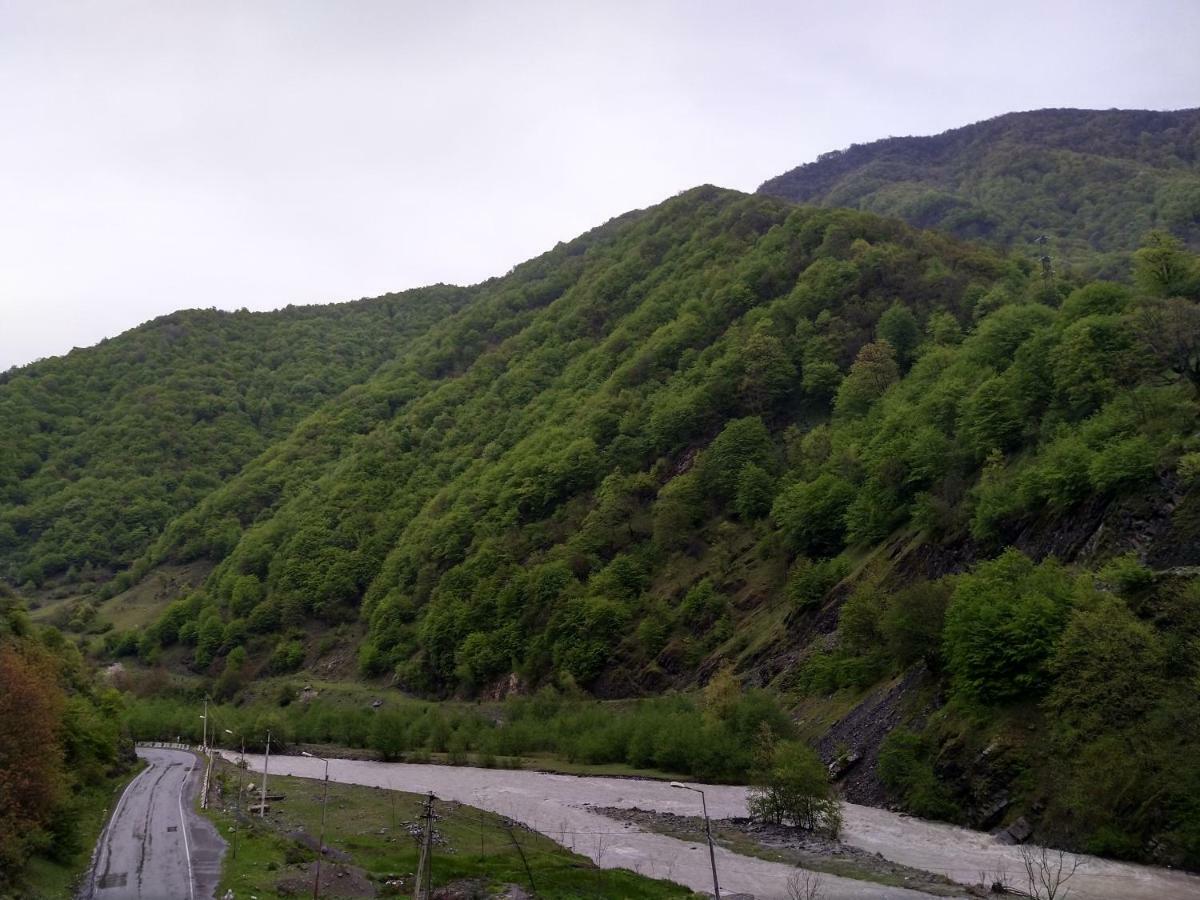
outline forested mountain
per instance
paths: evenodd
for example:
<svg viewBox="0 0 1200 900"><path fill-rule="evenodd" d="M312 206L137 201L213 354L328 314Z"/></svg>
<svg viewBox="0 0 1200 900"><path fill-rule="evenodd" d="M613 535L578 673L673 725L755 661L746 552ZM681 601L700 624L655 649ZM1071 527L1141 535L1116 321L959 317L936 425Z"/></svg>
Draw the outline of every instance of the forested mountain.
<svg viewBox="0 0 1200 900"><path fill-rule="evenodd" d="M1127 269L1128 256L1149 229L1166 229L1200 250L1200 110L1169 111L1047 109L1006 115L929 137L893 137L824 154L814 161L765 182L758 191L801 203L863 209L901 218L918 227L941 229L963 238L985 240L1038 257L1048 253L1057 264L1081 264L1091 271L1119 277Z"/></svg>
<svg viewBox="0 0 1200 900"><path fill-rule="evenodd" d="M204 559L215 565L202 590L173 602L152 629L108 636L110 652L181 660L228 693L258 674L286 672L338 653L342 624L363 623L359 672L429 696L564 683L618 697L703 683L723 660L803 706L839 705L903 673L909 689L887 720L909 725L866 740L864 800L879 790L917 811L986 825L999 811L1034 813L1045 835L1113 854L1200 860L1195 800L1200 734L1197 603L1197 367L1200 287L1196 258L1163 233L1138 250L1132 286L1047 279L1036 266L861 212L793 207L775 200L702 187L566 245L481 288L470 304L411 341L403 358L329 403L170 525L117 587L164 564ZM1134 781L1095 787L1098 763L1121 746Z"/></svg>
<svg viewBox="0 0 1200 900"><path fill-rule="evenodd" d="M603 235L562 247L486 288L471 306L414 341L405 361L330 404L169 527L139 568L206 557L218 563L205 592L177 605L145 640L194 645L197 664L205 666L233 644L300 627L314 618L331 625L363 616L370 626L361 661L368 674L397 671L405 687L426 693L479 688L514 669L534 683L561 671L588 687L604 678L610 692L636 691L673 637L689 644L672 674L688 677L703 655L732 634L736 621L729 599L702 575L721 577L705 544L740 553L788 479L783 444L799 454L804 432L826 420L838 392L865 410L876 390L872 366L900 364L875 338L876 321L901 297L913 298L888 316L914 328L903 359L916 350L919 320L956 335L975 310L1003 300L1006 277L1019 286L1025 276L993 255L865 214L798 209L776 201L705 188L693 191ZM742 465L753 462L753 483L739 494ZM779 539L771 556L781 565L789 551ZM692 616L676 615L686 593Z"/></svg>
<svg viewBox="0 0 1200 900"><path fill-rule="evenodd" d="M1049 837L1102 852L1200 865L1200 579L1200 305L1200 262L1168 231L1107 233L1098 247L1131 251L1120 281L1086 281L1079 268L1044 271L1033 255L974 244L863 211L797 205L705 186L613 221L473 289L436 288L350 305L267 315L188 313L158 321L95 349L8 373L0 387L0 422L6 441L0 556L6 577L35 599L49 586L68 586L101 610L84 639L96 655L170 666L227 699L260 675L329 670L353 651L358 676L432 698L554 688L616 698L698 687L722 669L778 691L834 759L843 745L866 757L845 781L849 795L985 826L1027 813ZM151 627L105 630L104 601L170 566L205 572L202 586L161 600ZM1130 140L1120 128L1087 144L1082 123L1073 148L1051 146L1048 158L1077 160L1084 147L1190 179L1181 137ZM622 731L604 751L614 759L653 756L645 740ZM1089 241L1066 223L1060 238L1082 253ZM1034 204L1061 211L1058 192ZM1026 156L1012 144L1014 172Z"/></svg>
<svg viewBox="0 0 1200 900"><path fill-rule="evenodd" d="M162 317L97 346L0 374L0 573L14 584L41 585L46 578L71 573L71 580L104 580L142 554L166 523L230 477L324 401L369 378L382 363L393 358L408 339L467 301L468 290L435 287L351 304L289 308L269 313L186 310Z"/></svg>

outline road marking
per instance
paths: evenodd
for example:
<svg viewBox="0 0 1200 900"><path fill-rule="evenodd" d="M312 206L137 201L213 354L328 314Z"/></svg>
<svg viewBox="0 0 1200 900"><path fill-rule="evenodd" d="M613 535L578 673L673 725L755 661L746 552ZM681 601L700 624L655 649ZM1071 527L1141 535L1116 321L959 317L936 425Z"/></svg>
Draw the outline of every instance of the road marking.
<svg viewBox="0 0 1200 900"><path fill-rule="evenodd" d="M126 786L118 800L117 804L104 826L93 853L93 857L90 884L89 897L95 897L97 871L101 862L102 850L105 842L110 840L111 826L118 818L123 805L132 788L139 781L155 766L147 759L147 767L140 772Z"/></svg>
<svg viewBox="0 0 1200 900"><path fill-rule="evenodd" d="M184 840L188 871L189 899L194 900L194 880L187 834L187 825L184 815L182 803L182 796L185 787L195 766L195 758L193 754L191 766L181 782L178 799L179 812L182 832Z"/></svg>

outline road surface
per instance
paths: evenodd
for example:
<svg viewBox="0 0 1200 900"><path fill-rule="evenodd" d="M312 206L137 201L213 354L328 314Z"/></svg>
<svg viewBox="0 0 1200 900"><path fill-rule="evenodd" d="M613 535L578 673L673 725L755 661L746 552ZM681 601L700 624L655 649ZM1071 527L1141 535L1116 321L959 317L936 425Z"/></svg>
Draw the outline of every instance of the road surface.
<svg viewBox="0 0 1200 900"><path fill-rule="evenodd" d="M480 807L520 821L607 867L625 867L653 877L668 878L697 890L712 890L706 847L647 832L594 813L589 806L635 807L691 815L699 813L696 794L671 788L663 782L616 778L564 776L536 772L339 760L329 762L330 780L416 792L432 791L439 797ZM899 815L885 810L846 804L843 840L897 862L950 876L964 883L978 882L981 872L1006 871L1013 883L1023 870L1018 849L1001 844L987 834ZM1083 865L1070 884L1069 900L1200 900L1200 878L1165 869L1119 863L1082 856ZM717 849L722 892L748 892L763 900L786 897L786 881L793 868ZM927 900L930 895L825 875L824 892L827 900ZM715 817L746 816L746 788L731 786L704 786L710 814ZM315 758L271 755L271 773L321 778L324 764ZM261 772L262 756L246 755L248 766Z"/></svg>
<svg viewBox="0 0 1200 900"><path fill-rule="evenodd" d="M79 900L211 900L218 882L224 843L211 823L193 810L203 775L203 765L199 757L189 751L139 747L136 752L148 766L127 786L97 844L91 870L80 891Z"/></svg>

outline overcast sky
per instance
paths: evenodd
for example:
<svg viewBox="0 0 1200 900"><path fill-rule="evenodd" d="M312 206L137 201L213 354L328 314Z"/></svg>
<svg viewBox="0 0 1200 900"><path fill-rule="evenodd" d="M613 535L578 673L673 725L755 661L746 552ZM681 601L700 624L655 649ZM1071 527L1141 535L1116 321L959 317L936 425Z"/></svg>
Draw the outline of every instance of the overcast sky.
<svg viewBox="0 0 1200 900"><path fill-rule="evenodd" d="M1200 0L1122 2L727 2L348 2L0 1L0 369L94 342L181 307L264 308L352 299L434 282L476 283L630 208L647 206L706 181L743 190L828 150L889 135L933 133L1012 110L1051 106L1177 108L1200 105Z"/></svg>

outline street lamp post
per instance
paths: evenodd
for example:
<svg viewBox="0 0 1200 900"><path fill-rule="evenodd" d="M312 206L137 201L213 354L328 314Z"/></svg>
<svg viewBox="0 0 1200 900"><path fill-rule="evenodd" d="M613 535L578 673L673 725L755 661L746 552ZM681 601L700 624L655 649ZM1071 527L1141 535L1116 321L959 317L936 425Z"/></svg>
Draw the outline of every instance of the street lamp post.
<svg viewBox="0 0 1200 900"><path fill-rule="evenodd" d="M235 735L233 731L227 728L224 733L241 738L241 753L238 767L238 784L239 788L234 833L234 841L232 853L233 858L237 859L238 838L242 820L242 810L243 788L245 769L245 741L244 734Z"/></svg>
<svg viewBox="0 0 1200 900"><path fill-rule="evenodd" d="M709 819L707 812L705 795L703 790L678 782L671 782L670 787L692 791L700 794L702 802L706 836L708 845L713 881L713 888L715 900L720 900L721 897L715 860L715 853Z"/></svg>
<svg viewBox="0 0 1200 900"><path fill-rule="evenodd" d="M207 755L208 713L208 700L206 696L204 703L204 714L199 717L204 721L202 736L202 751Z"/></svg>
<svg viewBox="0 0 1200 900"><path fill-rule="evenodd" d="M316 872L314 880L313 895L314 900L319 900L319 883L321 863L321 858L323 854L323 839L328 788L328 782L329 760L306 751L301 751L302 755L320 760L325 763L321 818L318 842L318 855L316 865Z"/></svg>

